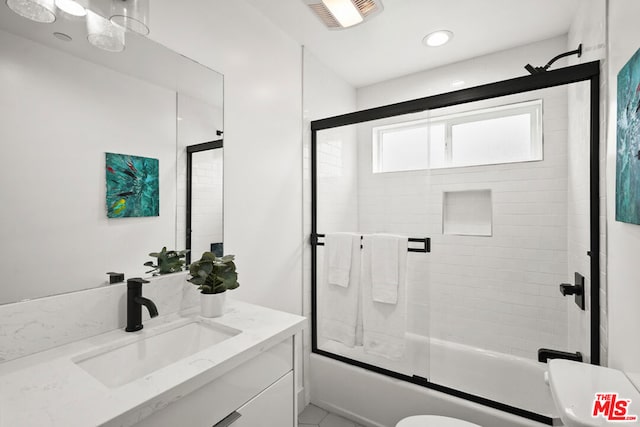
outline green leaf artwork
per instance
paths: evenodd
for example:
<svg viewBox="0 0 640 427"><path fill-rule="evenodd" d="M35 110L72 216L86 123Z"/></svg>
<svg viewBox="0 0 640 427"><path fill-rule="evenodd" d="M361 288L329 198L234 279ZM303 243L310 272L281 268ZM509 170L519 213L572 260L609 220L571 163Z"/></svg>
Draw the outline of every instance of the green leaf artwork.
<svg viewBox="0 0 640 427"><path fill-rule="evenodd" d="M158 159L111 153L106 153L106 205L108 218L139 217L159 216L159 163Z"/></svg>
<svg viewBox="0 0 640 427"><path fill-rule="evenodd" d="M635 224L640 224L640 171L640 50L638 50L619 72L617 78L617 146L616 169L616 210L615 215L617 221Z"/></svg>

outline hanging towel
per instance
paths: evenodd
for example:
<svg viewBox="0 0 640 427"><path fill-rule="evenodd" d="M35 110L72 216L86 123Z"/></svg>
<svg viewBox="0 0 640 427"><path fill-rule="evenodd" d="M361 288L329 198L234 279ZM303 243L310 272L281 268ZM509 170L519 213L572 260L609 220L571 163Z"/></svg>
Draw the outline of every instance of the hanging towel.
<svg viewBox="0 0 640 427"><path fill-rule="evenodd" d="M374 273L373 258L375 240L380 239L384 240L383 247L387 247L387 236L370 235L364 237L361 264L362 305L363 335L363 345L366 353L384 357L393 360L403 359L405 349L405 337L407 312L406 308L407 302L406 277L407 273L407 238L395 236L397 242L396 251L396 256L391 258L396 259L397 283L395 290L395 303L377 302L374 298L373 271ZM388 290L391 286L385 286L385 299L390 300L389 296L392 292ZM390 273L385 284L389 284ZM392 270L389 266L388 270Z"/></svg>
<svg viewBox="0 0 640 427"><path fill-rule="evenodd" d="M402 268L406 269L406 262L402 264L399 261L401 247L403 248L402 253L406 255L408 241L407 237L388 235L373 235L371 238L371 263L372 285L372 297L374 301L382 303L392 304L396 304L398 300L398 295L399 275Z"/></svg>
<svg viewBox="0 0 640 427"><path fill-rule="evenodd" d="M349 279L352 261L352 247L353 233L328 233L325 238L325 256L328 257L328 283L334 285L345 287L349 287Z"/></svg>
<svg viewBox="0 0 640 427"><path fill-rule="evenodd" d="M329 283L329 257L326 250L324 254L323 273L317 290L318 304L319 329L318 336L342 343L349 347L354 347L356 343L356 330L358 322L360 287L360 235L350 234L350 249L351 265L348 283L349 287L337 286Z"/></svg>

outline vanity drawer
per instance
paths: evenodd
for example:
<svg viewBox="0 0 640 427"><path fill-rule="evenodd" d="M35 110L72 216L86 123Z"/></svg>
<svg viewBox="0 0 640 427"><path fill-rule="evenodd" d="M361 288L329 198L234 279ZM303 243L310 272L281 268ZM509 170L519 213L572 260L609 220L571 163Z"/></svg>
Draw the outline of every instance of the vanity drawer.
<svg viewBox="0 0 640 427"><path fill-rule="evenodd" d="M152 414L136 425L138 427L209 427L213 426L276 382L293 369L293 346L292 337L250 360L183 398Z"/></svg>
<svg viewBox="0 0 640 427"><path fill-rule="evenodd" d="M236 411L240 416L236 421L228 425L231 427L293 427L295 418L294 409L294 379L293 372L290 372L239 409Z"/></svg>

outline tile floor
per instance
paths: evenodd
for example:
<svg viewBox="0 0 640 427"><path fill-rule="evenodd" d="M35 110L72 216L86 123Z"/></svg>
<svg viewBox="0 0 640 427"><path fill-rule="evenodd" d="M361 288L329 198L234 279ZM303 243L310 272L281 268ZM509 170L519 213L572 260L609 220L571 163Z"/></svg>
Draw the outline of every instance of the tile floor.
<svg viewBox="0 0 640 427"><path fill-rule="evenodd" d="M299 416L299 427L363 427L363 426L340 416L326 411L314 405L310 404L303 411Z"/></svg>

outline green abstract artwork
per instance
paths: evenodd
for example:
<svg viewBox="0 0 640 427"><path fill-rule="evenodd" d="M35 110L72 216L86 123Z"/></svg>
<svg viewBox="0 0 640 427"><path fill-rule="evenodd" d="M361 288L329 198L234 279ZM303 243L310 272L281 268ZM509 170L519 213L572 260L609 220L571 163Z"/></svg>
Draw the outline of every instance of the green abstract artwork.
<svg viewBox="0 0 640 427"><path fill-rule="evenodd" d="M618 74L617 79L617 145L616 168L616 220L627 223L640 224L640 48L625 65Z"/></svg>
<svg viewBox="0 0 640 427"><path fill-rule="evenodd" d="M107 217L112 218L159 216L159 163L158 159L111 153L106 153L106 197Z"/></svg>

